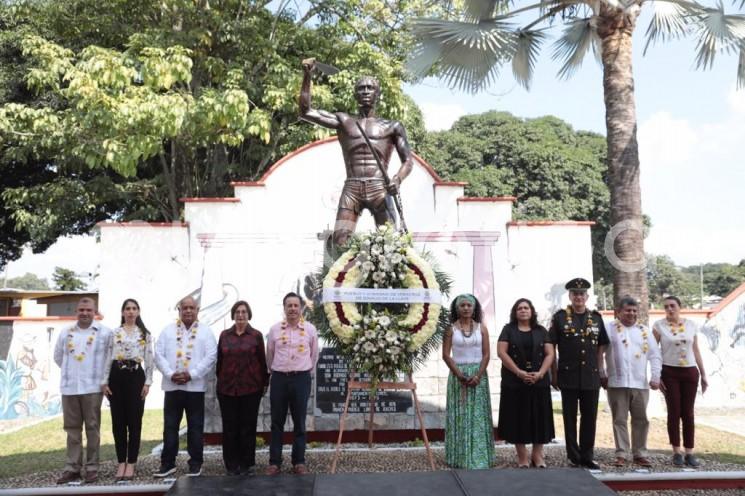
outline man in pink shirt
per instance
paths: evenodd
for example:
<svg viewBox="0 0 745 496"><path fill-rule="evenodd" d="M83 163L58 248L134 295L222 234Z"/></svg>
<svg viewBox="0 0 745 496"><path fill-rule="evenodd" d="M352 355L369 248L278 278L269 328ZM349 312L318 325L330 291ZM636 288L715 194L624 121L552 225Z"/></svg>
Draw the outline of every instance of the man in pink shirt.
<svg viewBox="0 0 745 496"><path fill-rule="evenodd" d="M301 318L301 299L296 293L290 292L283 299L285 319L271 327L267 339L266 361L270 374L271 439L269 465L266 471L267 476L279 474L282 461L282 439L288 408L292 417L294 437L292 448L292 456L293 472L300 475L308 473L305 463L306 429L306 411L312 383L311 373L318 360L318 340L316 327Z"/></svg>

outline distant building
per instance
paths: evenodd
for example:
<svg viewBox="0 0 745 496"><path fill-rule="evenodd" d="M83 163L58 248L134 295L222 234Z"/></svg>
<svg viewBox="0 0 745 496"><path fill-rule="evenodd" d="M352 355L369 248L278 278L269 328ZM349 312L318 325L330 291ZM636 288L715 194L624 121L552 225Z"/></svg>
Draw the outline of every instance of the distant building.
<svg viewBox="0 0 745 496"><path fill-rule="evenodd" d="M98 292L85 291L26 290L7 288L1 288L0 293L0 317L43 317L74 316L77 301L83 297L89 297L98 300Z"/></svg>

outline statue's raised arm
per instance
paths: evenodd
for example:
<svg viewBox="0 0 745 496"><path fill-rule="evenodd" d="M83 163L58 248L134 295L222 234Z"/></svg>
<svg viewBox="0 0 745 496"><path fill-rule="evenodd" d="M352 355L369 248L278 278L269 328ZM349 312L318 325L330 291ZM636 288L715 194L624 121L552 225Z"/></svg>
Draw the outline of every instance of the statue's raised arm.
<svg viewBox="0 0 745 496"><path fill-rule="evenodd" d="M311 108L311 90L312 86L311 77L313 71L315 67L315 59L311 58L302 61L303 73L303 79L300 93L299 104L299 117L304 120L313 123L329 128L338 129L340 122L339 118L334 114L323 110L319 110Z"/></svg>
<svg viewBox="0 0 745 496"><path fill-rule="evenodd" d="M355 229L359 215L366 209L373 215L375 223L379 226L388 222L398 225L393 196L397 195L401 182L411 173L413 162L412 155L404 127L400 122L376 117L375 107L380 94L380 84L376 78L369 76L361 76L355 84L354 93L358 106L357 114L319 110L311 108L311 76L316 66L315 59L306 59L302 63L304 73L299 100L299 115L302 120L336 130L346 170L346 180L340 197L334 233L334 242L338 245L343 245ZM401 162L401 168L391 177L387 178L390 160L393 153L397 154ZM318 68L337 69L319 63Z"/></svg>

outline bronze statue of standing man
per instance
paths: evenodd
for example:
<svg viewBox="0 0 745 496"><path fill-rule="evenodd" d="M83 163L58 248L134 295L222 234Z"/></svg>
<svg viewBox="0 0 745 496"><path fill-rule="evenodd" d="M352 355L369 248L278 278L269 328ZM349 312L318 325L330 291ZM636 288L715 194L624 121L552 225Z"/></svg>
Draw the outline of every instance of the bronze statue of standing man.
<svg viewBox="0 0 745 496"><path fill-rule="evenodd" d="M315 65L315 59L307 59L302 62L304 73L299 102L301 119L336 131L343 153L347 176L339 202L333 237L335 245L343 245L354 231L360 214L365 207L371 212L377 226L390 222L396 224L396 215L391 196L396 194L401 183L412 170L412 155L403 125L399 122L375 117L375 106L380 93L379 83L374 77L364 76L355 83L355 96L359 107L357 116L341 112L332 113L311 108L311 74ZM399 170L390 180L390 185L386 187L383 173L358 127L358 122L381 161L383 168L387 171L394 147L399 156L402 165Z"/></svg>

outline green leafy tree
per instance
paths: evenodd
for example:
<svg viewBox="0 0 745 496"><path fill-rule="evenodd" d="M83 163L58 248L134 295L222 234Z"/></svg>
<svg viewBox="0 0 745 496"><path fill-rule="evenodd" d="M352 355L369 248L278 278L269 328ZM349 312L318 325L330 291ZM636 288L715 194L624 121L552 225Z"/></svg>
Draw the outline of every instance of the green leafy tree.
<svg viewBox="0 0 745 496"><path fill-rule="evenodd" d="M85 290L88 286L84 282L77 277L75 271L61 267L55 267L52 277L55 289L62 291L78 291Z"/></svg>
<svg viewBox="0 0 745 496"><path fill-rule="evenodd" d="M28 272L22 276L11 278L6 281L6 286L10 288L28 290L46 290L50 289L48 281L44 278L41 278L35 274Z"/></svg>
<svg viewBox="0 0 745 496"><path fill-rule="evenodd" d="M0 19L9 28L0 38L0 80L8 82L0 110L0 181L6 181L0 200L10 220L2 232L14 233L0 265L18 254L18 247L27 242L36 250L44 249L61 235L84 232L101 219L179 220L182 197L231 195L230 180L254 180L277 158L312 140L330 135L327 130L300 124L297 118L297 95L301 78L300 59L311 56L338 66L342 72L318 82L313 97L321 108L354 110L353 83L364 72L378 76L382 88L381 115L403 121L415 141L424 134L420 111L401 92L404 56L412 42L404 21L428 11L425 0L404 0L396 3L330 0L299 4L224 0L216 2L184 0L108 0L102 4L81 0L39 0L0 5ZM36 165L40 178L21 182L15 174ZM5 180L6 169L16 172Z"/></svg>
<svg viewBox="0 0 745 496"><path fill-rule="evenodd" d="M741 53L737 73L738 87L745 83L745 17L726 13L721 1L711 8L692 0L600 0L593 2L577 0L542 0L519 5L503 0L467 0L457 3L441 2L460 9L449 12L447 18L421 18L414 27L420 44L410 67L417 75L438 74L452 85L468 91L478 92L496 79L502 66L510 64L516 81L529 89L537 56L551 28L563 30L554 46L554 58L563 62L558 76L567 78L579 67L588 52L593 51L603 66L603 84L606 114L608 178L611 195L610 225L628 225L615 240L615 252L621 262L628 265L614 272L614 293L616 298L628 294L639 297L643 304L642 318L646 313L648 293L645 270L638 265L645 260L643 241L643 223L639 177L640 168L637 138L637 126L632 65L632 40L642 8L651 9L653 15L646 32L647 38L645 49L656 42L692 35L697 39L696 68L709 69L720 51ZM740 11L745 4L739 1Z"/></svg>
<svg viewBox="0 0 745 496"><path fill-rule="evenodd" d="M745 259L736 265L725 263L708 263L701 265L690 266L682 269L683 273L695 280L700 282L701 273L703 273L703 282L705 295L714 295L724 297L740 285L745 282Z"/></svg>
<svg viewBox="0 0 745 496"><path fill-rule="evenodd" d="M665 296L674 295L681 299L684 307L692 307L700 304L700 293L696 278L692 274L683 272L668 255L649 255L647 263L647 267L650 303L660 307Z"/></svg>
<svg viewBox="0 0 745 496"><path fill-rule="evenodd" d="M553 116L534 119L521 119L504 112L490 112L462 117L447 131L429 133L419 152L447 180L468 182L465 193L470 196L516 196L517 202L513 216L520 220L593 220L597 222L593 235L595 280L610 280L612 276L611 268L604 258L602 241L609 228L609 189L604 181L607 174L605 138L597 134L573 130L570 125Z"/></svg>

